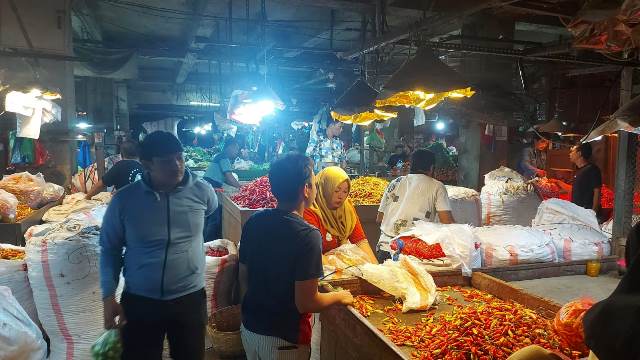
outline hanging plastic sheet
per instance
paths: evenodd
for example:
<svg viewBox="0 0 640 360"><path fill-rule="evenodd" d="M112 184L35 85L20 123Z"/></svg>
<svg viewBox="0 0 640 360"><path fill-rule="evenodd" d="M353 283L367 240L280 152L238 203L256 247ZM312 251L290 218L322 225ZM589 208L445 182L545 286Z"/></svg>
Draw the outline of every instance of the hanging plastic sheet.
<svg viewBox="0 0 640 360"><path fill-rule="evenodd" d="M91 157L91 153L89 143L86 141L80 141L78 146L77 163L78 167L84 169L91 165L92 164Z"/></svg>

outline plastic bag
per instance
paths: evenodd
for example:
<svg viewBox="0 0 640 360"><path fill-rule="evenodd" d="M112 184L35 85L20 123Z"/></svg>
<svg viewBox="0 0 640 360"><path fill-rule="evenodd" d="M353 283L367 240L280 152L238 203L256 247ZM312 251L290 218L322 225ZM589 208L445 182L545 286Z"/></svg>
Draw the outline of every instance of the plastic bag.
<svg viewBox="0 0 640 360"><path fill-rule="evenodd" d="M87 212L92 210L101 204L100 202L92 200L81 200L74 203L70 203L62 205L55 206L51 208L43 215L42 220L45 222L59 222L64 220L69 217L73 214L78 213Z"/></svg>
<svg viewBox="0 0 640 360"><path fill-rule="evenodd" d="M18 199L12 194L0 189L0 222L14 222L17 214Z"/></svg>
<svg viewBox="0 0 640 360"><path fill-rule="evenodd" d="M82 193L73 193L75 194L71 194L64 197L62 204L64 205L69 204L73 204L77 202L85 199L86 194Z"/></svg>
<svg viewBox="0 0 640 360"><path fill-rule="evenodd" d="M436 299L436 286L431 275L425 270L415 261L404 255L399 255L399 261L386 260L382 265L366 264L360 267L361 273L360 277L384 291L398 298L402 299L403 303L402 311L405 312L412 310L427 310L432 306Z"/></svg>
<svg viewBox="0 0 640 360"><path fill-rule="evenodd" d="M593 210L584 208L567 201L559 199L549 199L541 203L538 209L535 217L532 223L534 227L542 225L580 224L593 228L595 230L601 230L595 213Z"/></svg>
<svg viewBox="0 0 640 360"><path fill-rule="evenodd" d="M594 305L594 300L587 298L583 298L574 300L562 306L556 315L553 322L554 329L562 340L566 343L567 347L580 350L583 353L589 352L588 351L584 341L584 336L583 319L586 312Z"/></svg>
<svg viewBox="0 0 640 360"><path fill-rule="evenodd" d="M119 330L112 329L108 330L99 337L91 347L91 353L94 360L120 360L122 353L122 345L120 337Z"/></svg>
<svg viewBox="0 0 640 360"><path fill-rule="evenodd" d="M47 346L40 330L37 326L30 318L14 297L11 291L8 287L0 286L0 359L7 360L42 360L46 358L47 354Z"/></svg>
<svg viewBox="0 0 640 360"><path fill-rule="evenodd" d="M335 270L343 270L352 266L364 265L370 262L367 256L362 249L360 249L357 245L349 243L349 244L342 245L330 251L325 254L325 263L327 267L331 267Z"/></svg>
<svg viewBox="0 0 640 360"><path fill-rule="evenodd" d="M521 183L525 182L524 177L514 170L503 166L488 173L484 175L485 185L491 182L516 182Z"/></svg>

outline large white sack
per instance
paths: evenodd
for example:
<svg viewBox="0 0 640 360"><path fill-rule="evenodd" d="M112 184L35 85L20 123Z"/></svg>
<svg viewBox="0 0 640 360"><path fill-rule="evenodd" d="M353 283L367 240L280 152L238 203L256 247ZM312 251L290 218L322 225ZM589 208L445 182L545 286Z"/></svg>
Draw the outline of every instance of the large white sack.
<svg viewBox="0 0 640 360"><path fill-rule="evenodd" d="M453 216L457 224L466 224L474 226L481 226L482 220L482 207L479 193L475 190L463 187L452 186L446 185L446 187Z"/></svg>
<svg viewBox="0 0 640 360"><path fill-rule="evenodd" d="M39 323L37 312L33 297L32 290L29 283L27 273L27 266L25 260L4 260L0 259L0 286L5 286L10 288L13 295L18 302L29 316L34 323L38 325ZM6 248L20 250L24 251L24 248L7 244L0 244L0 249Z"/></svg>
<svg viewBox="0 0 640 360"><path fill-rule="evenodd" d="M491 182L481 188L482 216L482 225L513 225L530 226L532 221L536 215L540 203L540 199L531 185L522 183L501 182Z"/></svg>
<svg viewBox="0 0 640 360"><path fill-rule="evenodd" d="M481 243L482 265L486 267L513 265L528 263L547 262L557 262L557 254L552 239L543 232L539 230L528 227L518 226L490 226L486 227L473 228L473 231Z"/></svg>
<svg viewBox="0 0 640 360"><path fill-rule="evenodd" d="M105 205L99 205L93 208L70 214L66 219L72 219L77 220L83 222L85 226L95 226L102 227L103 219L105 215L108 205L104 204Z"/></svg>
<svg viewBox="0 0 640 360"><path fill-rule="evenodd" d="M576 224L581 224L590 227L595 230L599 230L600 228L595 212L591 209L587 209L567 201L554 198L543 201L540 205L532 224L533 226L540 225Z"/></svg>
<svg viewBox="0 0 640 360"><path fill-rule="evenodd" d="M535 228L542 231L552 239L557 251L557 254L560 261L570 261L595 259L610 255L611 251L610 239L605 233L598 229L594 229L589 226L581 224L561 224L557 225L536 225Z"/></svg>
<svg viewBox="0 0 640 360"><path fill-rule="evenodd" d="M13 295L10 288L4 286L0 286L0 359L5 360L42 360L46 358L47 352L47 346L37 325L32 321Z"/></svg>
<svg viewBox="0 0 640 360"><path fill-rule="evenodd" d="M521 183L525 182L525 178L516 171L507 167L501 166L501 167L488 173L484 175L485 184L492 182L517 182Z"/></svg>
<svg viewBox="0 0 640 360"><path fill-rule="evenodd" d="M43 327L51 340L51 349L50 360L91 359L90 346L103 333L102 303L99 282L99 232L97 226L86 226L80 221L69 219L60 223L40 225L30 228L25 235L27 242L26 249L28 273L38 314Z"/></svg>
<svg viewBox="0 0 640 360"><path fill-rule="evenodd" d="M233 293L238 271L238 251L233 242L225 239L218 239L204 244L204 250L206 255L208 248L219 249L227 249L228 255L220 257L205 256L206 261L205 276L205 288L207 296L207 313L210 317L215 311L225 307L233 305Z"/></svg>
<svg viewBox="0 0 640 360"><path fill-rule="evenodd" d="M438 224L420 220L414 223L414 227L398 236L413 236L422 240L431 245L439 242L448 259L452 260L452 266L460 265L463 275L471 277L472 269L481 267L480 241L474 234L472 229L469 225L463 224Z"/></svg>
<svg viewBox="0 0 640 360"><path fill-rule="evenodd" d="M60 222L64 220L71 215L75 213L84 212L89 211L98 206L102 204L101 202L92 200L78 200L76 201L61 205L55 206L49 209L43 216L42 220L45 222Z"/></svg>

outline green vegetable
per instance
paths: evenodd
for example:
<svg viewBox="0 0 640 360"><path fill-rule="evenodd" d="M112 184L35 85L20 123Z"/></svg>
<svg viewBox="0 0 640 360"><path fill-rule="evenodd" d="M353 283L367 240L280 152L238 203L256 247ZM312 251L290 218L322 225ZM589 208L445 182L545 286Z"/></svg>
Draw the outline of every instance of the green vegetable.
<svg viewBox="0 0 640 360"><path fill-rule="evenodd" d="M92 356L94 360L120 360L122 353L122 345L119 332L118 330L112 329L113 330L108 330L99 337L94 343L91 348Z"/></svg>

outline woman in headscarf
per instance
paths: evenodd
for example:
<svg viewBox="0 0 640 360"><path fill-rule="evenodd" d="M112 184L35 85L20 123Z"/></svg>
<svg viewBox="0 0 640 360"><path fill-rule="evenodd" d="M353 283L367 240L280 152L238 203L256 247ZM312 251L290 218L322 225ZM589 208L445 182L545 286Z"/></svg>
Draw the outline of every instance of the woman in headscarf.
<svg viewBox="0 0 640 360"><path fill-rule="evenodd" d="M319 229L323 240L322 249L323 254L344 244L349 243L355 244L366 253L371 262L377 263L376 258L369 244L355 209L349 198L350 186L350 179L344 170L336 166L330 166L319 172L316 177L318 191L313 205L304 211L304 218L309 224L313 225Z"/></svg>

